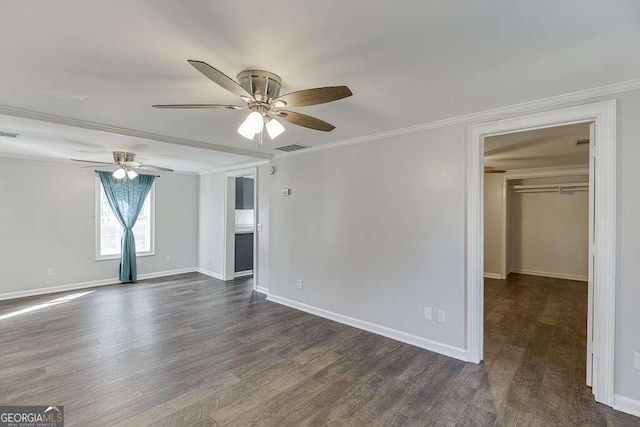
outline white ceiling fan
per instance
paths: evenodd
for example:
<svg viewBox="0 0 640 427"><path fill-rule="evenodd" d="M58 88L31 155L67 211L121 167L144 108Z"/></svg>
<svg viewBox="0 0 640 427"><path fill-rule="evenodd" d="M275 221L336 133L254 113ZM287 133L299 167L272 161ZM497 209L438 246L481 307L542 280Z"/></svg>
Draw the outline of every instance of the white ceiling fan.
<svg viewBox="0 0 640 427"><path fill-rule="evenodd" d="M94 166L84 166L87 167L93 167L105 165L117 167L112 176L117 179L122 179L126 177L130 179L136 178L139 174L134 170L152 170L168 172L173 172L173 169L166 168L155 166L145 165L135 160L136 154L130 152L116 151L113 154L114 163L99 162L87 160L69 159L76 162L90 163Z"/></svg>
<svg viewBox="0 0 640 427"><path fill-rule="evenodd" d="M152 107L166 109L202 109L221 108L235 110L248 109L250 112L237 130L239 134L252 141L255 135L259 135L259 144L262 145L262 133L265 127L269 136L272 140L286 130L283 125L274 118L279 117L293 124L320 131L329 132L336 127L317 118L282 108L287 107L299 107L322 104L342 99L352 95L351 90L346 86L337 86L316 88L299 91L280 96L280 92L282 81L280 77L268 71L251 69L240 72L237 76L238 82L202 61L188 60L188 62L206 77L243 100L246 105L198 104L159 104Z"/></svg>

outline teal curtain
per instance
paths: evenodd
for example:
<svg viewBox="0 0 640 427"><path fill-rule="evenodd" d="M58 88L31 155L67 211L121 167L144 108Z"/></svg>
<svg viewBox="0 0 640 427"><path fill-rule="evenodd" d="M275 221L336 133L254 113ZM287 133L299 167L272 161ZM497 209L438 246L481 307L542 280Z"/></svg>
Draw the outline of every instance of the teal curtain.
<svg viewBox="0 0 640 427"><path fill-rule="evenodd" d="M135 282L137 278L137 266L135 240L132 230L154 181L154 176L148 175L139 175L133 179L126 177L122 179L115 179L110 172L99 172L99 177L111 208L124 230L121 245L121 254L119 278L122 283Z"/></svg>

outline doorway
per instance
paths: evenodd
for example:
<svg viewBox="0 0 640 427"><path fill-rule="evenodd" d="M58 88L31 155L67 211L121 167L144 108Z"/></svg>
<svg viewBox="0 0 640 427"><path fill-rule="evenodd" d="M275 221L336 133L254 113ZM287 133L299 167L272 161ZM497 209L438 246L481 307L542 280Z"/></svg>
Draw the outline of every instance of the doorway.
<svg viewBox="0 0 640 427"><path fill-rule="evenodd" d="M484 358L490 384L500 383L510 393L520 393L519 377L537 378L541 394L548 395L564 390L555 400L570 399L574 392L589 395L592 382L592 320L593 294L589 242L593 240L592 223L594 209L590 191L590 143L593 138L593 123L585 122L497 135L487 135L484 139ZM560 421L548 418L547 423Z"/></svg>
<svg viewBox="0 0 640 427"><path fill-rule="evenodd" d="M239 170L226 172L225 201L225 217L223 277L224 281L253 276L255 289L257 281L257 222L256 224L258 206L257 181L257 168Z"/></svg>
<svg viewBox="0 0 640 427"><path fill-rule="evenodd" d="M597 292L593 294L593 339L590 347L593 352L593 392L596 401L609 405L613 404L615 316L616 189L616 101L606 101L478 125L470 126L468 135L467 230L467 340L468 360L479 364L484 358L484 250L484 146L486 137L580 123L595 123L590 154L590 173L589 187L593 196L593 241L590 245L590 253L598 255L593 257L593 282L596 286Z"/></svg>

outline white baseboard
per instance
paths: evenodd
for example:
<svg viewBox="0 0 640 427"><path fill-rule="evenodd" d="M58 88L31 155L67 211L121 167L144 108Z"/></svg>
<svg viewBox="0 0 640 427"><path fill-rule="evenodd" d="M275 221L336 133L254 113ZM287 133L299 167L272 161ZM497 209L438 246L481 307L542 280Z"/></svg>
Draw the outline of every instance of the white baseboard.
<svg viewBox="0 0 640 427"><path fill-rule="evenodd" d="M224 280L222 274L214 272L201 268L197 268L196 271L202 274L221 280Z"/></svg>
<svg viewBox="0 0 640 427"><path fill-rule="evenodd" d="M152 273L138 274L138 280L143 280L157 278L164 277L181 274L197 272L197 268L187 268L183 269L179 269L159 272ZM115 279L116 283L120 283L118 279Z"/></svg>
<svg viewBox="0 0 640 427"><path fill-rule="evenodd" d="M619 411L627 413L635 416L640 418L640 400L637 400L616 394L614 397L613 408Z"/></svg>
<svg viewBox="0 0 640 427"><path fill-rule="evenodd" d="M467 353L465 349L460 348L437 342L366 321L346 316L309 305L271 294L269 294L267 300L325 318L399 341L461 360L467 361Z"/></svg>
<svg viewBox="0 0 640 427"><path fill-rule="evenodd" d="M0 294L0 300L6 300L33 296L50 294L55 293L74 290L90 288L116 284L120 283L119 278L110 278L93 281L81 282L73 284L55 286ZM167 271L141 274L138 275L138 280L142 280L169 276L187 273L196 272L197 268L187 268L185 269L171 270Z"/></svg>
<svg viewBox="0 0 640 427"><path fill-rule="evenodd" d="M256 291L262 293L266 295L268 295L268 288L266 288L261 286L257 286Z"/></svg>
<svg viewBox="0 0 640 427"><path fill-rule="evenodd" d="M583 281L587 282L589 277L583 276L575 275L560 273L540 271L523 269L517 269L513 268L509 270L509 273L514 273L537 276L555 278L571 280L578 281Z"/></svg>
<svg viewBox="0 0 640 427"><path fill-rule="evenodd" d="M501 275L498 273L491 273L485 272L484 274L484 278L495 279L502 279Z"/></svg>
<svg viewBox="0 0 640 427"><path fill-rule="evenodd" d="M253 270L245 270L247 271L235 272L234 274L234 278L246 277L249 276L253 275Z"/></svg>

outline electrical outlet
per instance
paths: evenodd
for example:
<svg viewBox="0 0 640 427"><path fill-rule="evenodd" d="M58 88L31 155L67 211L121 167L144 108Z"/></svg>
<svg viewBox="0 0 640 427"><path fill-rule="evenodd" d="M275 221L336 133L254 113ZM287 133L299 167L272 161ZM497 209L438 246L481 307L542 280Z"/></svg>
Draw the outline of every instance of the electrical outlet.
<svg viewBox="0 0 640 427"><path fill-rule="evenodd" d="M431 321L432 319L432 308L430 307L424 307L424 318L427 320Z"/></svg>
<svg viewBox="0 0 640 427"><path fill-rule="evenodd" d="M303 280L298 280L298 287L299 289L303 289Z"/></svg>
<svg viewBox="0 0 640 427"><path fill-rule="evenodd" d="M53 268L48 268L46 273L48 277L53 277L55 273Z"/></svg>
<svg viewBox="0 0 640 427"><path fill-rule="evenodd" d="M166 256L166 262L170 262L171 260L171 256Z"/></svg>
<svg viewBox="0 0 640 427"><path fill-rule="evenodd" d="M638 351L634 353L634 368L638 370L640 370L640 351L639 353Z"/></svg>
<svg viewBox="0 0 640 427"><path fill-rule="evenodd" d="M445 311L443 310L437 310L437 321L440 323L445 323Z"/></svg>

